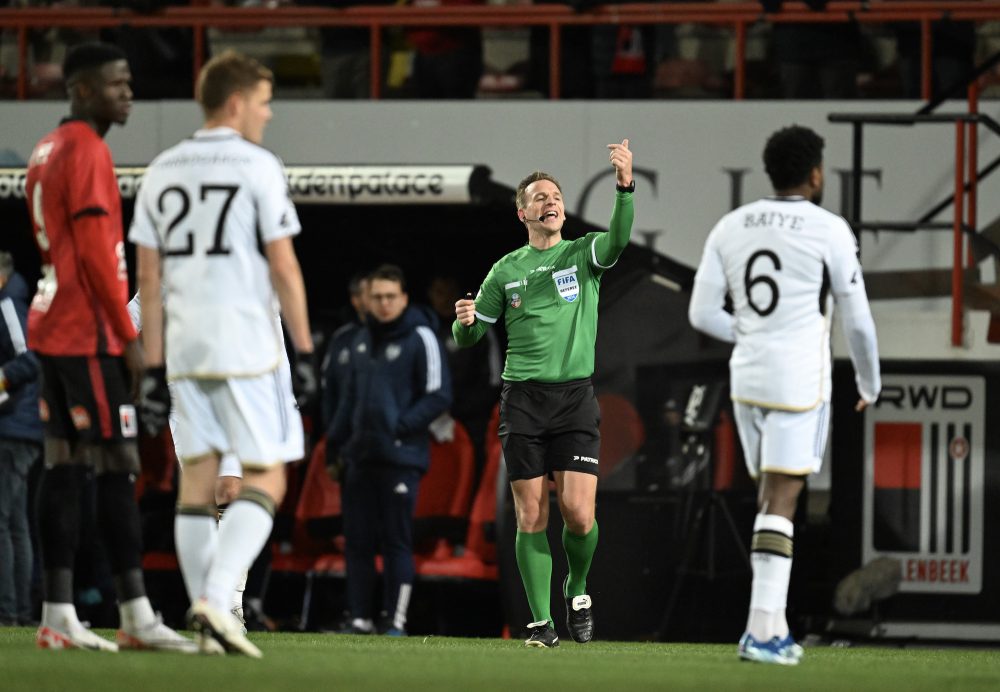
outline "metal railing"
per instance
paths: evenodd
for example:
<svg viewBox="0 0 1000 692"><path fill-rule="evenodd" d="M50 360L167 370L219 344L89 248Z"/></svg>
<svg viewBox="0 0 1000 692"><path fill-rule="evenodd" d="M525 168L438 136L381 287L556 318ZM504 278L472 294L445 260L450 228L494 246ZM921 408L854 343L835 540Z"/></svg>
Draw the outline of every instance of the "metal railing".
<svg viewBox="0 0 1000 692"><path fill-rule="evenodd" d="M993 0L952 2L928 0L876 0L872 2L832 1L824 10L814 11L802 2L786 2L779 12L765 13L757 2L721 3L670 3L605 5L579 14L565 5L528 5L416 7L402 6L335 9L312 7L243 8L235 7L172 7L148 15L112 8L0 8L0 28L17 31L18 55L17 98L26 99L28 92L28 32L33 29L63 28L92 29L122 27L180 27L194 30L194 70L196 75L206 58L205 28L258 29L269 27L368 27L371 38L371 96L376 99L381 95L383 29L394 27L546 27L549 32L549 98L559 99L561 68L560 61L561 31L564 27L586 25L643 25L693 23L731 29L734 38L733 99L744 99L747 85L747 31L758 22L781 23L863 23L916 22L921 28L921 98L929 101L932 91L932 25L941 20L981 22L1000 19L1000 2Z"/></svg>
<svg viewBox="0 0 1000 692"><path fill-rule="evenodd" d="M964 269L973 265L972 241L977 233L977 193L979 181L998 167L992 164L981 171L978 167L978 125L982 125L996 135L1000 135L1000 124L990 117L978 112L978 92L974 83L968 89L969 112L940 114L920 112L913 114L883 113L833 113L828 116L830 122L852 124L852 179L851 201L848 219L857 234L864 230L880 230L910 232L921 230L951 230L953 235L953 251L951 281L951 344L960 347L964 330ZM941 203L917 221L863 221L861 187L863 164L863 126L870 125L914 126L923 124L954 124L955 130L954 189L950 201L953 211L951 223L933 222L932 218L946 207L948 203Z"/></svg>

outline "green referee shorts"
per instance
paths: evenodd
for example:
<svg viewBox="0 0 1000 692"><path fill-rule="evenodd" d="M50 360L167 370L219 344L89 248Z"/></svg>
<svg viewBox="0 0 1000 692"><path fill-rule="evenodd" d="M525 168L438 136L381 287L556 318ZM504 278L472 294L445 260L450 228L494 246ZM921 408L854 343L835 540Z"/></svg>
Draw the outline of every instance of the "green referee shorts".
<svg viewBox="0 0 1000 692"><path fill-rule="evenodd" d="M499 436L503 450L509 481L531 479L558 471L573 471L598 475L600 443L600 410L589 378L561 383L521 382L505 382L501 391Z"/></svg>

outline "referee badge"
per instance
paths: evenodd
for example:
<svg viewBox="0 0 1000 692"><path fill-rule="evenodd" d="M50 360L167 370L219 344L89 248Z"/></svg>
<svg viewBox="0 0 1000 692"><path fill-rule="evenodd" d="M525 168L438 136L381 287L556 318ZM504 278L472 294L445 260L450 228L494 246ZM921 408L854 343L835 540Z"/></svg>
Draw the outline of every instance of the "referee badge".
<svg viewBox="0 0 1000 692"><path fill-rule="evenodd" d="M579 297L579 283L577 277L577 266L575 265L567 269L555 272L552 275L555 284L561 298L568 302L573 302Z"/></svg>
<svg viewBox="0 0 1000 692"><path fill-rule="evenodd" d="M515 309L521 306L522 300L520 295L516 292L511 295L510 303L511 307Z"/></svg>

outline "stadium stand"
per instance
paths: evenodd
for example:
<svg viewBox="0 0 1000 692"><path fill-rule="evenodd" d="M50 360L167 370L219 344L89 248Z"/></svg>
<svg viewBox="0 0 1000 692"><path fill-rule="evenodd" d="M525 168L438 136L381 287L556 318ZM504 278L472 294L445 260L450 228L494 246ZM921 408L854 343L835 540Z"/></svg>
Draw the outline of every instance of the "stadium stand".
<svg viewBox="0 0 1000 692"><path fill-rule="evenodd" d="M454 553L464 540L467 527L475 473L474 453L471 441L464 427L460 422L454 421L453 440L441 442L432 439L430 447L430 463L428 471L422 478L415 508L414 539L414 548L418 566L423 557L444 557Z"/></svg>
<svg viewBox="0 0 1000 692"><path fill-rule="evenodd" d="M497 480L502 453L497 430L500 410L496 406L487 430L487 442L486 461L468 519L468 526L464 542L464 549L458 554L447 556L436 555L418 562L418 576L427 579L465 579L498 580L498 571L496 551Z"/></svg>

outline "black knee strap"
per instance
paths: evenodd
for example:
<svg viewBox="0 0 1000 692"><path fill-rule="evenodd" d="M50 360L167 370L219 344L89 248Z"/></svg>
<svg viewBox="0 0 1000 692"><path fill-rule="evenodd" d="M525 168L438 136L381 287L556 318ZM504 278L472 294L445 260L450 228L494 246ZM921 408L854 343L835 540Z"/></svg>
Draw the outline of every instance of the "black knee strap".
<svg viewBox="0 0 1000 692"><path fill-rule="evenodd" d="M199 516L206 516L214 518L218 517L218 511L214 505L198 505L178 504L175 511L176 515Z"/></svg>
<svg viewBox="0 0 1000 692"><path fill-rule="evenodd" d="M250 488L244 487L241 491L236 501L245 501L254 503L260 506L273 518L276 511L276 504L273 498L265 492L255 488Z"/></svg>

